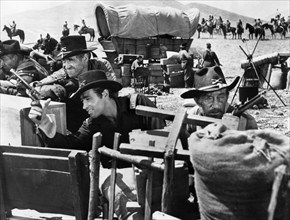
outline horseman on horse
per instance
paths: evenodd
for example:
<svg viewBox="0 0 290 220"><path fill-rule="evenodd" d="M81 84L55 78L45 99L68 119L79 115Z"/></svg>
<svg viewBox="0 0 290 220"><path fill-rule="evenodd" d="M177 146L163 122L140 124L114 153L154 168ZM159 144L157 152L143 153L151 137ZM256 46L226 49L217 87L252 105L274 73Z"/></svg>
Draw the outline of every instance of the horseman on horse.
<svg viewBox="0 0 290 220"><path fill-rule="evenodd" d="M83 25L80 29L80 31L84 31L89 28L87 26L84 19L82 19L82 23Z"/></svg>
<svg viewBox="0 0 290 220"><path fill-rule="evenodd" d="M16 24L14 20L12 23L12 25L10 25L11 30L12 34L15 34L16 28Z"/></svg>
<svg viewBox="0 0 290 220"><path fill-rule="evenodd" d="M69 30L67 21L66 20L63 26L62 36L63 35L64 36L68 36L69 34Z"/></svg>

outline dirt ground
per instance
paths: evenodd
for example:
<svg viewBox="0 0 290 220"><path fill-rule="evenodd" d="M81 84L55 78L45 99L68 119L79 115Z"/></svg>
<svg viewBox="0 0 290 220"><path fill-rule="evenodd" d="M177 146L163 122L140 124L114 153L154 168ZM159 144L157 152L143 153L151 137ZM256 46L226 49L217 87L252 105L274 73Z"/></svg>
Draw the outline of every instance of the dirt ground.
<svg viewBox="0 0 290 220"><path fill-rule="evenodd" d="M217 54L220 60L224 74L228 83L232 81L237 76L243 76L244 71L241 67L241 61L247 58L240 48L239 45L248 53L252 53L253 50L257 41L255 40L245 41L245 44L240 40L232 40L230 35L226 40L215 34L213 39L208 39L208 34L203 32L200 39L194 39L191 47L195 48L200 51L204 50L206 42L210 42L212 44L212 48ZM259 129L273 129L282 133L290 137L290 126L289 122L290 112L290 91L285 90L275 90L275 92L271 89L266 92L265 97L268 103L267 108L257 109L248 109L249 113L254 116L258 124ZM282 40L277 36L278 39L270 39L271 37L266 35L267 40L260 41L257 46L253 57L256 57L277 52L290 52L290 42L289 33L287 34L288 38ZM171 110L177 112L183 105L185 101L188 102L180 97L181 93L187 90L183 88L170 88L170 94L157 97L157 104L159 108ZM231 101L236 89L231 92L229 101ZM237 94L233 102L236 103L239 101ZM193 99L191 102L194 103Z"/></svg>

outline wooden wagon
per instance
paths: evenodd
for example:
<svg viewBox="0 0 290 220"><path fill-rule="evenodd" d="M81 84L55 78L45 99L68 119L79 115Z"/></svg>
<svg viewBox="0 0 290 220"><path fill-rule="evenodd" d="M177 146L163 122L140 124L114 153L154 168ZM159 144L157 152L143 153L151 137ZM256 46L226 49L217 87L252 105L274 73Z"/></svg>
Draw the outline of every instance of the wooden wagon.
<svg viewBox="0 0 290 220"><path fill-rule="evenodd" d="M95 11L95 16L100 37L99 41L115 71L117 76L124 86L128 86L128 80L123 80L127 77L131 77L130 66L138 55L142 55L148 62L148 67L150 71L150 83L163 83L163 76L160 61L161 58L166 58L166 51L179 51L181 44L186 44L187 50L193 42L191 38L194 34L197 28L199 17L199 13L198 9L191 9L186 12L181 11L178 9L167 7L155 7L128 5L117 7L113 7L102 4L97 4Z"/></svg>

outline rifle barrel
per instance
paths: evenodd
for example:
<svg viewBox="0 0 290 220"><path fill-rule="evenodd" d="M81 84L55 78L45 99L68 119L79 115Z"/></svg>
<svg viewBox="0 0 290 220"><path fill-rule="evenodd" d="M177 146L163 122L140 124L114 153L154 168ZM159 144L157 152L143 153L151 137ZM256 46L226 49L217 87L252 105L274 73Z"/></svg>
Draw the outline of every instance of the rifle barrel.
<svg viewBox="0 0 290 220"><path fill-rule="evenodd" d="M14 74L20 81L25 87L26 89L30 91L30 95L29 95L33 101L36 101L41 99L41 94L26 82L22 77L18 75L14 69L11 69L10 72Z"/></svg>
<svg viewBox="0 0 290 220"><path fill-rule="evenodd" d="M244 104L234 111L234 115L238 115L237 116L241 114L246 111L246 110L250 108L262 98L263 98L265 93L267 92L265 91L260 92L258 95L255 96Z"/></svg>

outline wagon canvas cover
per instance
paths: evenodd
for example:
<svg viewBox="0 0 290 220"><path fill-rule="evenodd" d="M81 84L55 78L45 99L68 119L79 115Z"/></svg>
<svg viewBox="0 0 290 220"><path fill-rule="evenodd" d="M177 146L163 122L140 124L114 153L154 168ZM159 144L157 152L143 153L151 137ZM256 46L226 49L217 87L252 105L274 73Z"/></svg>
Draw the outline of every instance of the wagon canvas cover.
<svg viewBox="0 0 290 220"><path fill-rule="evenodd" d="M145 6L127 5L114 7L103 4L97 4L95 11L96 20L100 36L106 38L110 36L115 37L137 39L162 35L170 35L174 37L180 37L186 39L192 38L197 28L200 14L198 9L193 8L185 12L175 8L169 7Z"/></svg>

